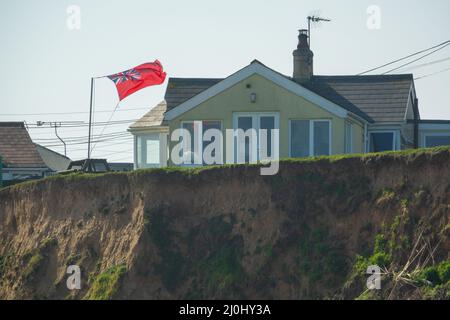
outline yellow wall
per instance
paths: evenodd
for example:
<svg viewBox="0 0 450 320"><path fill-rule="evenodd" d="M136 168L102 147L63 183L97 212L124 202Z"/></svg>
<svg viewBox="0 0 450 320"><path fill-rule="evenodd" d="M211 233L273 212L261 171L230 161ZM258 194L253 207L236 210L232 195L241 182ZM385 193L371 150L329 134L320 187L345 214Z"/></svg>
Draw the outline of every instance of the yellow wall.
<svg viewBox="0 0 450 320"><path fill-rule="evenodd" d="M280 120L280 157L284 158L289 156L289 120L294 119L325 119L332 120L331 128L332 132L332 154L340 154L345 152L345 123L346 119L338 117L323 109L279 86L259 75L253 75L228 89L222 92L187 112L174 119L169 121L170 132L177 128L181 128L181 121L194 120L221 120L223 129L233 129L233 112L279 112ZM362 152L363 129L363 125L356 121L353 126L354 138L354 153ZM256 103L251 103L249 97L252 92L257 93ZM170 142L170 151L174 145L178 142ZM251 88L246 88L247 84L251 84ZM225 141L225 132L223 132L224 138Z"/></svg>

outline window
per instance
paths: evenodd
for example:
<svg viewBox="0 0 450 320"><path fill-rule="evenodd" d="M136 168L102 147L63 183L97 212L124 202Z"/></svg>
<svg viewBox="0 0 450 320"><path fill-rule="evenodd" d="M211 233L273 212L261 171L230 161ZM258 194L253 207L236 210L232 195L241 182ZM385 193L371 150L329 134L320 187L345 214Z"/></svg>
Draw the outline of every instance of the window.
<svg viewBox="0 0 450 320"><path fill-rule="evenodd" d="M322 156L331 154L331 120L290 120L290 157Z"/></svg>
<svg viewBox="0 0 450 320"><path fill-rule="evenodd" d="M189 132L189 137L183 137L183 149L187 151L183 151L183 160L186 165L194 164L198 165L205 164L203 160L203 153L206 147L210 144L215 142L213 137L211 141L203 141L203 138L206 131L210 129L216 129L221 130L222 126L221 121L211 120L207 120L203 121L182 121L181 127ZM213 157L215 154L215 149L213 152Z"/></svg>
<svg viewBox="0 0 450 320"><path fill-rule="evenodd" d="M348 154L353 153L353 127L352 123L348 122L346 122L345 125L345 153L347 153Z"/></svg>
<svg viewBox="0 0 450 320"><path fill-rule="evenodd" d="M369 140L370 152L380 152L387 151L396 150L395 137L395 132L393 131L381 131L379 132L370 132L369 135Z"/></svg>
<svg viewBox="0 0 450 320"><path fill-rule="evenodd" d="M321 156L330 154L330 123L327 121L313 121L314 132L313 133L314 152L314 156Z"/></svg>
<svg viewBox="0 0 450 320"><path fill-rule="evenodd" d="M425 138L425 147L430 147L443 146L450 145L450 135L440 134L433 135L435 134L431 135L426 135Z"/></svg>
<svg viewBox="0 0 450 320"><path fill-rule="evenodd" d="M291 133L291 157L308 157L310 154L310 140L309 136L310 128L310 120L292 120L291 123L291 129L290 127Z"/></svg>
<svg viewBox="0 0 450 320"><path fill-rule="evenodd" d="M235 131L234 146L234 160L238 163L244 163L255 162L259 160L263 160L274 159L277 154L278 146L275 140L276 136L274 130L279 129L279 114L267 112L268 113L236 113L233 115L234 119L234 129L243 131L244 136L239 136L239 132ZM253 131L248 129L254 129Z"/></svg>
<svg viewBox="0 0 450 320"><path fill-rule="evenodd" d="M160 165L160 137L158 132L153 134L149 134L140 136L137 136L136 143L136 147L137 153L136 155L137 159L137 167L140 168L156 167Z"/></svg>

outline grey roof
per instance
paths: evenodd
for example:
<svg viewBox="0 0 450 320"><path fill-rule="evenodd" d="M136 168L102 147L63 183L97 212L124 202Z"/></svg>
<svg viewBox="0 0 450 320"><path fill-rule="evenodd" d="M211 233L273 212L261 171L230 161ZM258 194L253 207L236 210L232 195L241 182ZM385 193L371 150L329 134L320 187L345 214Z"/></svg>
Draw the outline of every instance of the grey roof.
<svg viewBox="0 0 450 320"><path fill-rule="evenodd" d="M212 86L223 80L218 78L170 78L168 84L165 95L165 99L167 103L167 111L168 111Z"/></svg>
<svg viewBox="0 0 450 320"><path fill-rule="evenodd" d="M405 120L405 116L407 109L410 91L413 81L413 76L410 74L402 75L375 75L353 76L314 76L312 80L304 86L322 96L351 111L352 108L356 108L363 112L376 122L400 122Z"/></svg>
<svg viewBox="0 0 450 320"><path fill-rule="evenodd" d="M163 101L153 108L141 118L130 126L130 129L137 129L151 127L160 126L164 125L164 114L167 110L167 106L166 101Z"/></svg>
<svg viewBox="0 0 450 320"><path fill-rule="evenodd" d="M405 116L410 90L413 81L413 77L410 73L403 75L375 75L353 76L314 76L310 82L301 84L301 85L319 95L370 122L394 122L403 121ZM218 83L224 79L210 78L170 78L166 91L165 98L167 102L167 111L172 109L203 91ZM293 81L292 77L285 77Z"/></svg>

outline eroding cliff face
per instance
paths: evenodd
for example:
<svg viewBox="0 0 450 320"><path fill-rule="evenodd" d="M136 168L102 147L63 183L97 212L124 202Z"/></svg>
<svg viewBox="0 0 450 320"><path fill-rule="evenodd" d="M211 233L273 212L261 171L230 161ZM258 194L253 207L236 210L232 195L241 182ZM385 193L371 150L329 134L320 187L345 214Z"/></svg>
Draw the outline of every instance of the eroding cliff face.
<svg viewBox="0 0 450 320"><path fill-rule="evenodd" d="M190 171L172 169L134 172L130 174L84 175L68 175L0 190L0 298L112 299L245 298L256 299L355 298L449 298L445 262L449 260L450 170L450 152L444 148L410 153L348 158L282 162L277 176L260 176L258 166L239 166ZM365 269L372 264L379 264L387 273L382 281L382 291L365 292L366 278ZM69 291L66 286L68 265L78 265L81 269L81 290ZM430 282L430 273L439 277Z"/></svg>

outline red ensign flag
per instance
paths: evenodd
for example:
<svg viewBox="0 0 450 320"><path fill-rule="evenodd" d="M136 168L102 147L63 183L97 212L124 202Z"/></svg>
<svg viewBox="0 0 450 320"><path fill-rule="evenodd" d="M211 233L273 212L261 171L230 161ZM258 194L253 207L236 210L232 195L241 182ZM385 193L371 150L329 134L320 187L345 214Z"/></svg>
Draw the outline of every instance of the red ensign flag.
<svg viewBox="0 0 450 320"><path fill-rule="evenodd" d="M162 84L165 80L166 74L163 70L161 63L156 59L153 63L145 63L129 70L112 75L107 77L115 83L118 93L120 101L121 100L139 90L149 86Z"/></svg>

